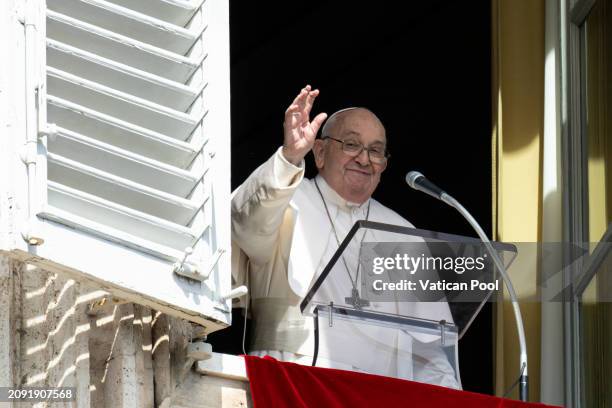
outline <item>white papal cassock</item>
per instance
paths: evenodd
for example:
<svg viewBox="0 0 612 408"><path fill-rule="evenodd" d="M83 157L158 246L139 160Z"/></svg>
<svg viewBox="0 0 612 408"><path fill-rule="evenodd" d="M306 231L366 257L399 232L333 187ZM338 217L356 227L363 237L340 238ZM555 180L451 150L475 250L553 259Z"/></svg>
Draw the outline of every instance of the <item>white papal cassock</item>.
<svg viewBox="0 0 612 408"><path fill-rule="evenodd" d="M338 247L334 232L314 180L304 179L304 162L298 167L286 161L279 149L272 157L252 173L244 183L234 191L232 198L232 270L234 281L244 283L248 276L253 322L250 350L256 355L268 355L286 361L311 364L314 347L313 319L301 316L299 305L314 279L322 270ZM412 336L399 330L389 331L374 328L358 327L347 322L335 321L333 330L321 330L318 366L345 369L407 379L460 389L454 372L438 342ZM355 222L366 218L369 209L369 220L391 224L412 227L403 217L373 199L360 205L347 202L328 185L322 177L317 176L317 182L326 203L341 242ZM453 321L447 303L434 303L409 303L401 313L428 319ZM352 270L358 261L358 241L349 247L345 259ZM341 298L350 295L350 285L348 291L336 295Z"/></svg>

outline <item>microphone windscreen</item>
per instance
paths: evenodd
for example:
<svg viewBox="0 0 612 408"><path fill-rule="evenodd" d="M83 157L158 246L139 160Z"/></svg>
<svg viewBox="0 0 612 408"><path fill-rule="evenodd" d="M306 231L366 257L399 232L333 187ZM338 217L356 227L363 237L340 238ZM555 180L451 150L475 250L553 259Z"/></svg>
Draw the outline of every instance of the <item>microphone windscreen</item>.
<svg viewBox="0 0 612 408"><path fill-rule="evenodd" d="M411 171L407 173L406 178L405 178L407 183L410 187L415 189L416 188L416 184L415 183L418 178L424 177L425 176L421 173L417 171Z"/></svg>

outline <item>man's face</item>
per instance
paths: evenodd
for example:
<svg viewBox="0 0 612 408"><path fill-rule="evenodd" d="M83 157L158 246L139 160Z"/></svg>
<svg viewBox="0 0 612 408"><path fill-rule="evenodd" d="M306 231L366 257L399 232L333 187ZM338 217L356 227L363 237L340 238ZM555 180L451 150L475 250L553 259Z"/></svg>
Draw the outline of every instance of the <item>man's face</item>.
<svg viewBox="0 0 612 408"><path fill-rule="evenodd" d="M365 149L357 156L353 157L343 151L341 143L330 139L316 140L314 148L315 160L319 172L330 186L347 201L358 203L363 203L371 196L380 181L381 173L386 169L386 162L379 164L371 162ZM336 139L344 141L353 141L361 144L368 148L376 147L385 149L386 143L385 130L379 120L369 111L362 109L356 109L341 113L327 135Z"/></svg>

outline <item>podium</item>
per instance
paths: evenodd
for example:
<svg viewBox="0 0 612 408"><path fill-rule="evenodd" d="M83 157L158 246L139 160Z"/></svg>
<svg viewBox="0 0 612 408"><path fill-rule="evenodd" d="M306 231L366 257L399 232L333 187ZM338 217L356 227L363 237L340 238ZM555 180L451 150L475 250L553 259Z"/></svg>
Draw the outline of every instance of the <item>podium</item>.
<svg viewBox="0 0 612 408"><path fill-rule="evenodd" d="M302 314L315 318L315 359L320 357L349 366L353 370L457 388L461 385L458 363L458 341L466 332L476 316L495 291L502 290L502 284L493 264L480 240L468 237L369 221L357 221L330 260L315 280L300 305ZM493 242L493 246L507 267L516 257L517 251L515 245Z"/></svg>

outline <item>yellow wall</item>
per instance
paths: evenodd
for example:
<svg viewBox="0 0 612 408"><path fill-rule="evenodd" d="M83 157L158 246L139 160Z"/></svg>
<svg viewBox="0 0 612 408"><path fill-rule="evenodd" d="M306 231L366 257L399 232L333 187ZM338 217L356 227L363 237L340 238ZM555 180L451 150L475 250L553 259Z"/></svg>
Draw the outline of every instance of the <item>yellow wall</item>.
<svg viewBox="0 0 612 408"><path fill-rule="evenodd" d="M493 0L493 89L494 113L493 145L494 149L493 188L495 239L507 242L537 242L540 237L541 207L541 145L543 130L544 58L544 0ZM505 295L504 302L497 304L495 332L496 395L501 395L519 376L518 347L515 321L511 306ZM526 331L529 360L530 401L538 401L540 393L540 305L533 301L520 303ZM527 298L536 294L538 268L536 259L528 259L520 265L514 265L511 277L519 298ZM516 389L509 397L518 398Z"/></svg>

